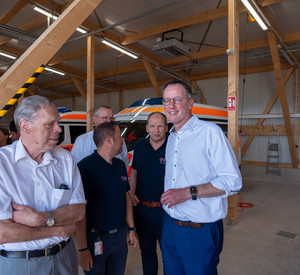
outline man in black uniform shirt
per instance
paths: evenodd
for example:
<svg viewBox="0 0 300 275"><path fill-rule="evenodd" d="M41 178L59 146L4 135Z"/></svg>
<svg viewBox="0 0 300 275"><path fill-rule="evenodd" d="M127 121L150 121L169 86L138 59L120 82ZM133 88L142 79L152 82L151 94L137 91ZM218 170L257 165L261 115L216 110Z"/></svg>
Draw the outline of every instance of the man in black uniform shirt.
<svg viewBox="0 0 300 275"><path fill-rule="evenodd" d="M128 231L128 244L134 248L137 244L137 239L134 225L132 209L132 203L128 193L129 187L126 166L120 159L115 158L122 150L122 144L124 140L121 136L120 128L116 124L109 122L96 126L93 137L97 148L94 153L80 161L78 164L82 179L87 202L86 215L86 220L81 221L77 226L78 250L79 265L85 270L85 274L109 274L113 275L124 274L128 249L126 239Z"/></svg>
<svg viewBox="0 0 300 275"><path fill-rule="evenodd" d="M141 250L143 269L144 275L156 275L158 271L158 263L156 250L157 240L160 242L162 224L163 212L160 202L161 195L164 191L165 159L165 152L167 140L166 135L168 129L167 120L164 114L158 112L154 112L149 115L147 122L146 129L149 134L149 138L141 140L135 146L131 173L129 182L131 188L130 193L134 206L134 217Z"/></svg>

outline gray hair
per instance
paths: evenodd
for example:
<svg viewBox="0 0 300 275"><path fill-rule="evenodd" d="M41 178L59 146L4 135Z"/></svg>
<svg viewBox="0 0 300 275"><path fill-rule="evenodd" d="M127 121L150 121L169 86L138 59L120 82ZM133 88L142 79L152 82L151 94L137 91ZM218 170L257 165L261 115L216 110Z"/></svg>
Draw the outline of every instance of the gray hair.
<svg viewBox="0 0 300 275"><path fill-rule="evenodd" d="M37 95L33 95L35 96L30 96L25 98L18 104L16 109L14 113L14 120L17 128L20 132L20 128L19 124L22 119L24 119L31 122L35 119L36 115L37 112L41 109L45 107L52 106L56 108L55 104L50 100L45 97Z"/></svg>
<svg viewBox="0 0 300 275"><path fill-rule="evenodd" d="M190 85L185 82L182 80L172 80L168 82L164 85L163 92L168 86L173 85L179 84L183 86L185 90L186 96L189 100L192 96L192 91Z"/></svg>
<svg viewBox="0 0 300 275"><path fill-rule="evenodd" d="M97 107L94 109L94 116L96 116L100 108L108 109L112 110L112 107L105 105L101 105Z"/></svg>

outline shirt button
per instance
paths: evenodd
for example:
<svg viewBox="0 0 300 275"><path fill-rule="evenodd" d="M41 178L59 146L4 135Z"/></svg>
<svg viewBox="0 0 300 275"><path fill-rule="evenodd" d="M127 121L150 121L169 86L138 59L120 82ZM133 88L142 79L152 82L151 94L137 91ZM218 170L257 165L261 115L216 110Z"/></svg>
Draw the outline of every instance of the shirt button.
<svg viewBox="0 0 300 275"><path fill-rule="evenodd" d="M176 164L173 166L176 167Z"/></svg>
<svg viewBox="0 0 300 275"><path fill-rule="evenodd" d="M172 180L175 181L175 179Z"/></svg>
<svg viewBox="0 0 300 275"><path fill-rule="evenodd" d="M39 203L42 201L38 200L36 201Z"/></svg>
<svg viewBox="0 0 300 275"><path fill-rule="evenodd" d="M177 153L177 150L174 152Z"/></svg>

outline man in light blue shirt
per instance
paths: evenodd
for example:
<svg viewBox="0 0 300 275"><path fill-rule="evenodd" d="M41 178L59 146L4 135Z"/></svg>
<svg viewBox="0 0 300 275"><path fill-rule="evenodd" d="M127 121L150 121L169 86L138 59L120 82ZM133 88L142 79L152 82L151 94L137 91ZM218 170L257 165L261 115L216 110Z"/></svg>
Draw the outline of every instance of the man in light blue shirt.
<svg viewBox="0 0 300 275"><path fill-rule="evenodd" d="M71 151L72 156L76 163L77 163L94 152L97 148L95 144L93 139L93 135L94 131L89 132L81 135L76 138L75 142ZM110 122L115 120L112 108L109 106L102 105L95 108L93 119L95 126L106 122ZM128 157L127 148L125 142L123 142L122 147L122 151L119 155L115 156L120 159L124 162L128 172Z"/></svg>
<svg viewBox="0 0 300 275"><path fill-rule="evenodd" d="M170 132L166 150L166 168L164 192L160 200L166 213L163 224L162 239L162 251L164 266L166 274L182 274L188 275L200 274L207 275L217 274L217 267L223 244L223 226L222 219L226 216L228 207L227 196L237 192L242 188L242 182L240 172L232 147L222 131L216 124L200 120L191 112L194 103L189 85L180 80L175 80L166 84L164 89L163 102L168 120L174 125Z"/></svg>

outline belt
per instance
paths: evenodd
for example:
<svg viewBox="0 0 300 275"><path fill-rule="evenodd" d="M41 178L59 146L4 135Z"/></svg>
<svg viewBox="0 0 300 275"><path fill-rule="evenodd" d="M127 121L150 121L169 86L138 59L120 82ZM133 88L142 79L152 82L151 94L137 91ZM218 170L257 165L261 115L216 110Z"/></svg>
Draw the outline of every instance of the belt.
<svg viewBox="0 0 300 275"><path fill-rule="evenodd" d="M70 237L67 241L63 241L58 244L50 246L42 250L21 251L12 251L0 250L0 255L4 257L11 258L16 258L14 259L21 258L26 258L41 257L45 256L46 257L52 256L56 254L62 250L70 241Z"/></svg>
<svg viewBox="0 0 300 275"><path fill-rule="evenodd" d="M148 207L161 207L161 203L160 202L148 201L140 201L141 204Z"/></svg>
<svg viewBox="0 0 300 275"><path fill-rule="evenodd" d="M175 219L173 219L176 225L184 227L196 228L200 228L206 223L196 223L189 221L182 221Z"/></svg>

